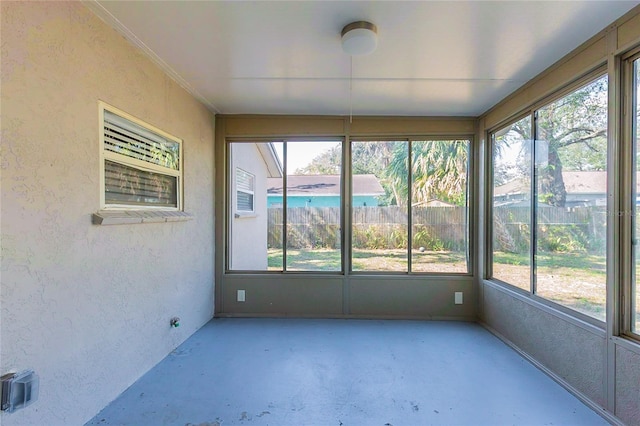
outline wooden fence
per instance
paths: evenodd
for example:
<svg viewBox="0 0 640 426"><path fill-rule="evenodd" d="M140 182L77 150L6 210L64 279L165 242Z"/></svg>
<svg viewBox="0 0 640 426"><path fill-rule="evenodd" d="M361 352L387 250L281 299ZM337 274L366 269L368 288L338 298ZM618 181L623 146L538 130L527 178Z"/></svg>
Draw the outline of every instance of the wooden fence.
<svg viewBox="0 0 640 426"><path fill-rule="evenodd" d="M538 248L544 251L603 251L606 237L606 207L575 207L571 208L544 206L537 206ZM531 243L531 209L527 207L496 207L493 211L493 219L494 250L513 252L527 252Z"/></svg>
<svg viewBox="0 0 640 426"><path fill-rule="evenodd" d="M600 250L606 235L606 209L602 207L591 207L563 208L542 206L537 208L538 226L538 244L543 249L555 250L577 248L588 250ZM414 207L412 211L413 235L412 248L424 247L428 250L464 250L467 243L468 228L465 207ZM353 246L362 249L395 249L407 247L408 215L406 207L387 206L383 207L353 207L352 236ZM297 207L287 209L287 243L289 248L340 248L340 207ZM495 207L494 212L494 249L512 252L525 252L529 250L530 240L530 209L526 207ZM283 208L269 208L268 213L268 247L273 248L282 248L283 222Z"/></svg>
<svg viewBox="0 0 640 426"><path fill-rule="evenodd" d="M384 207L353 207L352 230L353 247L375 249L383 249L406 248L408 244L407 237L408 212L406 207L388 206ZM413 245L417 248L423 246L428 249L450 249L459 250L465 248L467 228L464 207L414 207L412 212L413 232ZM340 243L340 207L300 207L287 209L287 243L290 248L302 248L317 247L338 248ZM268 212L268 246L274 248L282 248L283 208L270 208Z"/></svg>

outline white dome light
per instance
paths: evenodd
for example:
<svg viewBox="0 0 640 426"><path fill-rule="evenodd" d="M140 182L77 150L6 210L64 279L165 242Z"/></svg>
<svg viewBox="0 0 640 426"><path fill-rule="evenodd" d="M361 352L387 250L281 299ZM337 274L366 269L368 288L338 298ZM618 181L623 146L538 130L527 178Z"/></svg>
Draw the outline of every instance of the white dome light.
<svg viewBox="0 0 640 426"><path fill-rule="evenodd" d="M341 34L342 38L342 47L344 52L352 56L367 55L375 51L377 44L377 29L374 24L364 21L358 21L349 24L344 27Z"/></svg>

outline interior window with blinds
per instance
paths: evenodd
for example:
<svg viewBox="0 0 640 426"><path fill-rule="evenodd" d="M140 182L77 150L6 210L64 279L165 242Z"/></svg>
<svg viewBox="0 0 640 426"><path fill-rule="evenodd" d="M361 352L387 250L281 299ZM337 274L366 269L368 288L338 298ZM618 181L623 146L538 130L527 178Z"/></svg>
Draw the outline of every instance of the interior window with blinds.
<svg viewBox="0 0 640 426"><path fill-rule="evenodd" d="M180 191L182 173L181 162L181 141L155 128L133 121L107 109L103 109L104 203L104 207L125 208L154 208L181 209Z"/></svg>
<svg viewBox="0 0 640 426"><path fill-rule="evenodd" d="M237 201L236 208L237 212L254 212L254 193L255 179L254 175L238 168L236 170L236 187L237 191L236 200Z"/></svg>

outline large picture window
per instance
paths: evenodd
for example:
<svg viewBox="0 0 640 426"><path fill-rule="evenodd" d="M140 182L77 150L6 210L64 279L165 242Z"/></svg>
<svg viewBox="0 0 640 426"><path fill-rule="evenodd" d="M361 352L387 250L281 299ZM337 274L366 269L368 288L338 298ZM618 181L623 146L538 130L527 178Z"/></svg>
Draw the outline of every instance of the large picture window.
<svg viewBox="0 0 640 426"><path fill-rule="evenodd" d="M405 141L358 141L351 144L352 172L352 271L367 271L429 273L467 273L469 269L468 258L468 165L470 140L409 140Z"/></svg>
<svg viewBox="0 0 640 426"><path fill-rule="evenodd" d="M536 226L535 231L535 291L538 295L603 321L605 320L606 293L606 282L607 132L607 77L603 76L538 110L536 118L535 173L536 202L535 207Z"/></svg>
<svg viewBox="0 0 640 426"><path fill-rule="evenodd" d="M529 291L537 295L598 320L605 321L606 289L607 155L607 76L602 76L539 108L532 115L492 133L493 149L493 215L492 238L493 248L492 277ZM533 129L535 137L528 136Z"/></svg>
<svg viewBox="0 0 640 426"><path fill-rule="evenodd" d="M311 272L342 271L342 167L342 141L287 141L255 142L243 141L229 143L229 170L236 170L235 179L230 179L229 194L236 194L237 210L252 213L229 215L229 269L239 271L306 271Z"/></svg>
<svg viewBox="0 0 640 426"><path fill-rule="evenodd" d="M468 184L470 139L432 140L424 139L413 140L374 140L352 141L348 147L341 141L322 140L262 142L238 141L229 143L228 170L231 175L228 193L237 198L228 200L236 209L228 215L229 271L320 272L364 272L469 274L469 225ZM350 212L350 229L344 232L344 212ZM236 214L240 210L248 211L253 206L252 215ZM346 190L351 195L347 203L342 197ZM345 157L351 158L349 164L342 164ZM349 241L349 247L343 247L343 241Z"/></svg>

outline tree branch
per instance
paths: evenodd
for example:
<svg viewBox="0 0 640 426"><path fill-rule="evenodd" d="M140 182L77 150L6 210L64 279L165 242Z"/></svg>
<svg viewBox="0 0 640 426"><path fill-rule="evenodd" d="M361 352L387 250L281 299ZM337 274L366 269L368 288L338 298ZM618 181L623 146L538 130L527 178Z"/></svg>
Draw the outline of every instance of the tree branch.
<svg viewBox="0 0 640 426"><path fill-rule="evenodd" d="M564 133L554 138L555 139L559 141L561 141L572 134L579 132L593 132L593 129L589 128L581 127L576 127L568 130Z"/></svg>
<svg viewBox="0 0 640 426"><path fill-rule="evenodd" d="M581 138L571 140L563 143L559 143L559 147L564 147L579 143L586 142L597 137L598 137L602 136L606 134L606 130L602 130L597 132L596 132Z"/></svg>

